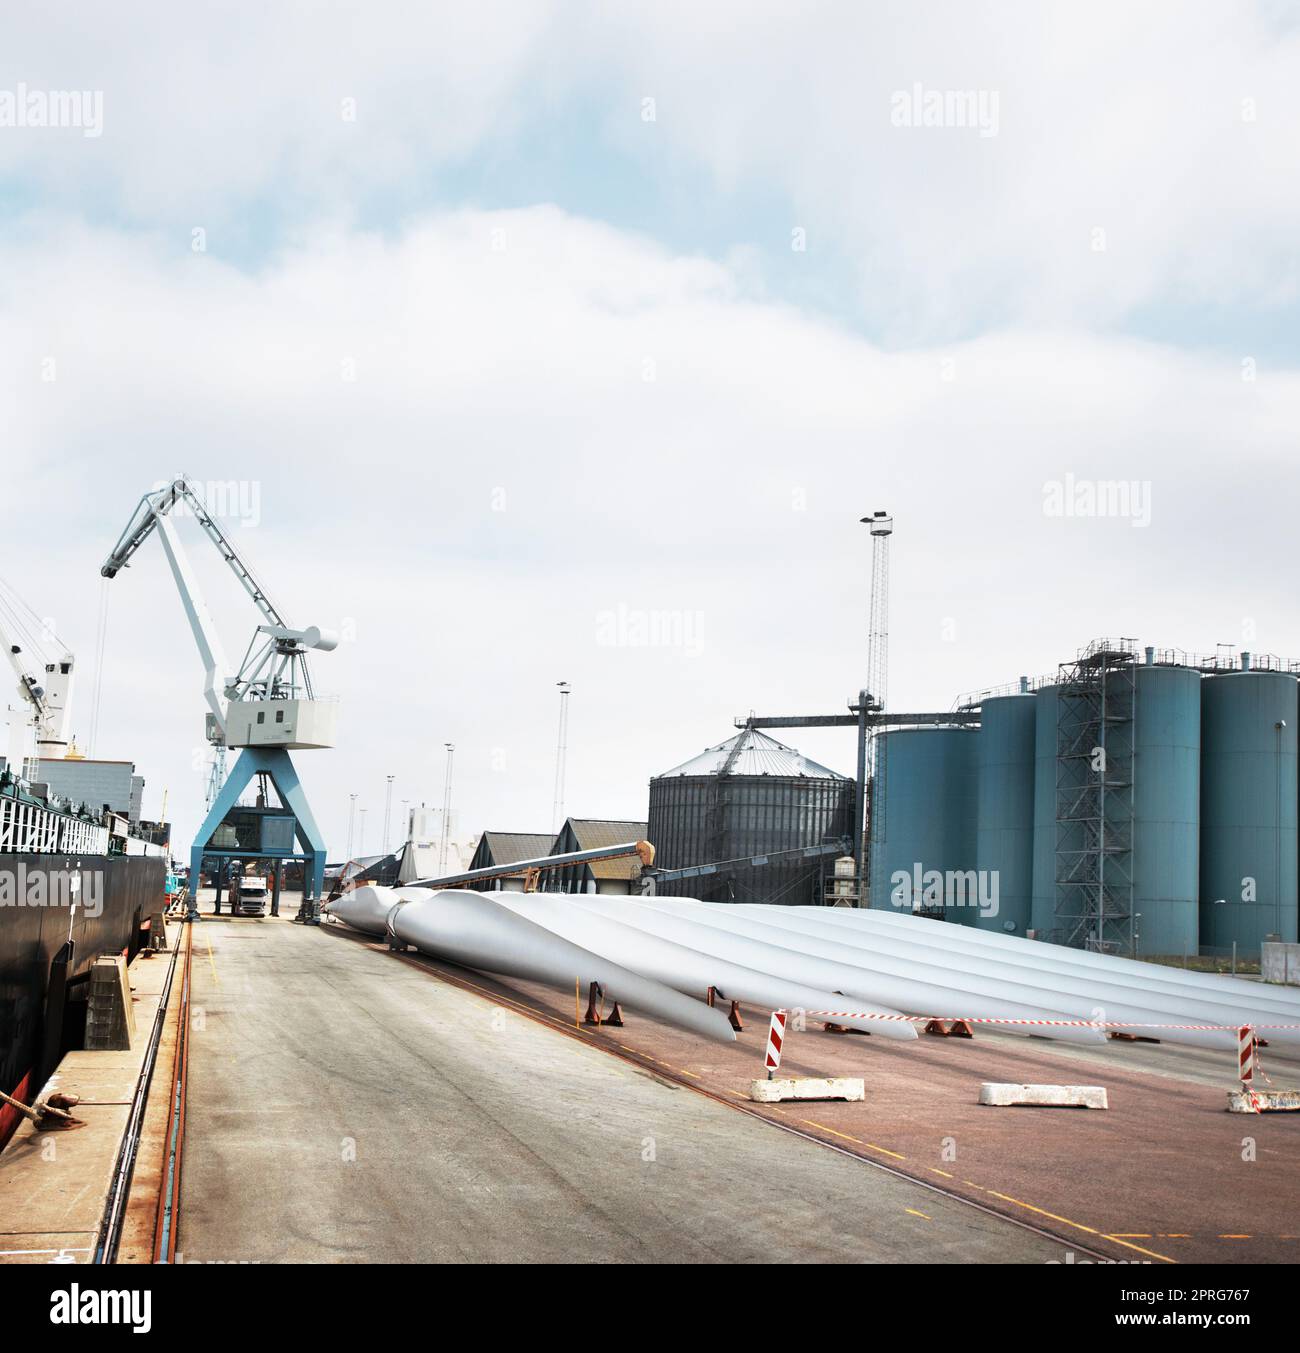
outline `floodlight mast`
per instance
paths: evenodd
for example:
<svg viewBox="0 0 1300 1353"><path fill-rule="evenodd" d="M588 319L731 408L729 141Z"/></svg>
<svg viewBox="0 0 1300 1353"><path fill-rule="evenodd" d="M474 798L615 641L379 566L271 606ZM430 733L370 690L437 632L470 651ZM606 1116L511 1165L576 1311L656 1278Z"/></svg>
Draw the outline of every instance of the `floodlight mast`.
<svg viewBox="0 0 1300 1353"><path fill-rule="evenodd" d="M333 746L337 710L332 702L315 697L305 656L309 650L332 651L339 643L336 634L318 627L294 629L206 506L198 488L183 475L142 497L122 535L100 570L109 580L128 564L149 535L157 530L204 668L208 739L216 744L244 749L226 781L214 797L191 854L191 870L197 888L199 864L212 835L254 775L267 774L296 819L296 832L312 869L303 898L319 899L323 883L324 848L287 752ZM172 518L173 511L181 504L190 511L259 612L263 623L257 625L238 672L233 672ZM230 855L278 859L284 852L230 851Z"/></svg>

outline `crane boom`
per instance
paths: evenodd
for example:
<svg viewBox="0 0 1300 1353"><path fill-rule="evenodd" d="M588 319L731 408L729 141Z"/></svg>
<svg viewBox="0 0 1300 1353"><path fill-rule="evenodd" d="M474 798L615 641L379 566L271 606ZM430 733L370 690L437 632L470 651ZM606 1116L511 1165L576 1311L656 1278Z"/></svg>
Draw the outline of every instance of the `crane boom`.
<svg viewBox="0 0 1300 1353"><path fill-rule="evenodd" d="M223 741L226 735L227 713L225 695L231 676L230 664L173 522L167 516L155 516L141 539L156 525L163 548L174 578L204 667L204 699Z"/></svg>
<svg viewBox="0 0 1300 1353"><path fill-rule="evenodd" d="M144 495L117 544L101 568L102 576L112 579L121 568L127 566L134 553L179 501L184 502L269 624L287 628L287 623L250 567L208 510L200 494L184 475L156 491Z"/></svg>
<svg viewBox="0 0 1300 1353"><path fill-rule="evenodd" d="M250 566L204 504L201 494L184 475L142 496L125 530L101 567L101 575L110 579L129 563L140 546L157 529L205 669L204 698L224 741L227 735L228 702L260 693L269 697L297 691L299 684L309 700L314 697L304 650L313 647L328 649L334 645L317 631L293 631ZM179 503L185 503L267 623L259 626L239 671L235 673L228 660L170 514Z"/></svg>

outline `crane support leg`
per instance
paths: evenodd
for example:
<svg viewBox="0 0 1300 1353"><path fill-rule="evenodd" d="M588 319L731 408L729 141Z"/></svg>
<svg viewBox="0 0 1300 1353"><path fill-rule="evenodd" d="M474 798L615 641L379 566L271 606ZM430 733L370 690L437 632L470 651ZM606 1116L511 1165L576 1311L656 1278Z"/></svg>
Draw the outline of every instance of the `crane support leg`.
<svg viewBox="0 0 1300 1353"><path fill-rule="evenodd" d="M304 898L318 899L322 896L325 861L325 846L288 751L280 748L243 748L240 753L198 832L191 850L190 875L195 890L207 844L230 810L235 807L243 790L259 774L267 774L286 808L295 818L297 839L305 856Z"/></svg>

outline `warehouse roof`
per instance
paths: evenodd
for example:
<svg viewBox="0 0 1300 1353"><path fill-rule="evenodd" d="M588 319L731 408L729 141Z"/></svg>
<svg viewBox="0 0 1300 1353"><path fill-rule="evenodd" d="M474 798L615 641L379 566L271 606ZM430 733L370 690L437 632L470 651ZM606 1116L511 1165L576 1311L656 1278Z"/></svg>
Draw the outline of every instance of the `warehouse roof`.
<svg viewBox="0 0 1300 1353"><path fill-rule="evenodd" d="M483 857L480 868L490 865L504 865L546 856L550 853L555 838L549 834L521 833L494 831L485 831L479 843L475 858Z"/></svg>
<svg viewBox="0 0 1300 1353"><path fill-rule="evenodd" d="M579 850L590 850L645 839L648 823L626 820L594 820L569 818L567 824L572 831ZM640 859L634 855L621 858L592 862L587 865L593 877L599 879L628 879L638 876L640 871Z"/></svg>
<svg viewBox="0 0 1300 1353"><path fill-rule="evenodd" d="M838 780L848 778L806 757L798 751L755 729L747 728L731 739L707 749L699 755L664 773L659 778L679 776L707 776L719 774L735 752L729 773L738 776L762 776L818 778Z"/></svg>

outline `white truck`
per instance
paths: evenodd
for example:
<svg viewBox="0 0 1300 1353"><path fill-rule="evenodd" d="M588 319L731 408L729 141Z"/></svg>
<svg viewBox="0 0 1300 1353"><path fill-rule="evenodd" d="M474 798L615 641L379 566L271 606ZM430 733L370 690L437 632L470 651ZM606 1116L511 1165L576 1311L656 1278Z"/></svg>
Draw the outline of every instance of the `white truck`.
<svg viewBox="0 0 1300 1353"><path fill-rule="evenodd" d="M231 880L231 899L233 906L233 914L244 916L266 916L269 898L267 878L256 874L244 874Z"/></svg>

